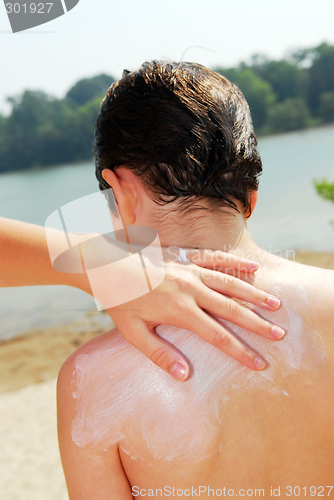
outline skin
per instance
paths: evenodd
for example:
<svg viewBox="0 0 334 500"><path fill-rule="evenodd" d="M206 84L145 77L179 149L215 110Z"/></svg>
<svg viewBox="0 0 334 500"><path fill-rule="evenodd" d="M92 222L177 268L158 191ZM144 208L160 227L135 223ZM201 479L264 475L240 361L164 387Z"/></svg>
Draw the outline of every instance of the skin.
<svg viewBox="0 0 334 500"><path fill-rule="evenodd" d="M206 485L213 489L232 488L236 491L259 488L265 489L265 498L271 498L270 488L281 488L281 496L290 493L289 486L307 487L305 498L310 498L310 486L320 487L333 484L334 442L334 358L333 327L334 273L290 262L268 254L253 243L247 230L245 218L241 210L232 216L219 213L206 213L197 223L193 222L191 235L186 233L186 226L170 218L174 241L180 246L210 246L214 249L230 247L232 253L254 256L261 266L253 284L257 290L272 293L279 287L283 303L279 312L283 327L291 329L291 341L296 333L296 324L302 323L301 339L296 348L304 354L300 366L289 371L284 369L284 350L273 358L274 382L281 390L275 393L267 383L247 385L248 371L243 371L227 388L222 379L219 389L209 397L217 400L227 392L229 399L219 406L220 425L215 428L214 437L210 444L211 455L200 461L190 458L167 461L151 456L139 432L131 434L130 443L143 457L142 461L134 460L116 443L104 451L102 446L93 442L82 448L74 443L71 436L71 427L76 414L76 401L72 395L71 385L78 356L102 349L105 341L111 341L115 332L108 332L84 345L66 361L61 370L58 381L58 428L60 449L70 500L128 500L132 498L131 485L146 489L137 498L147 498L149 489L163 488L167 485L185 490L184 498L189 497L188 488ZM128 224L146 224L154 227L154 207L142 187L129 171L123 169L116 174L105 173L105 177L114 190L121 215ZM223 334L216 339L216 345L224 345L224 351L232 355L235 336ZM163 244L168 244L171 236L168 221L164 227L156 227ZM266 340L259 338L258 349L265 358L270 348ZM163 408L147 408L143 410L144 417L152 412L161 412L160 421L164 420ZM179 423L176 418L170 429L171 438ZM299 320L295 324L289 320L291 313ZM236 331L233 326L225 324L227 331ZM262 315L270 320L273 313L268 312ZM247 335L245 323L239 332ZM202 491L201 498L210 498L207 492ZM205 327L202 322L202 337L206 338ZM260 377L262 373L253 373L252 377ZM114 388L110 379L110 394ZM133 424L141 419L137 414ZM288 337L277 346L289 341ZM211 296L211 308L215 301ZM269 337L263 329L263 337ZM192 324L201 320L197 317Z"/></svg>
<svg viewBox="0 0 334 500"><path fill-rule="evenodd" d="M190 266L186 266L179 262L171 261L166 248L165 281L148 295L107 310L109 314L126 340L139 349L158 366L178 380L185 380L189 374L189 368L186 360L176 349L155 335L155 327L162 323L193 329L196 334L204 335L189 318L200 318L206 326L206 340L225 350L224 346L214 339L223 332L202 308L205 304L207 310L222 318L230 317L230 308L235 303L228 297L232 295L271 310L277 310L280 304L278 299L271 295L259 292L250 284L258 264L242 258L230 256L222 251L212 254L189 251L189 258L195 258L196 263ZM86 274L60 273L54 270L51 264L44 228L26 223L0 218L0 287L46 285L65 285L72 286L91 294L93 294ZM263 369L264 363L255 351L242 344L235 339L233 349L227 349L240 363L254 370ZM232 311L236 322L244 321L247 315L251 331L262 333L263 319L241 306ZM224 272L226 267L236 275L235 279L224 274L208 270L218 265ZM52 235L52 246L57 250L61 240L61 233L54 231ZM213 296L217 306L213 310L208 301ZM171 305L168 311L164 308L167 300ZM124 223L128 224L126 213ZM268 332L274 340L278 339ZM246 271L239 273L240 268ZM109 282L113 283L113 275Z"/></svg>

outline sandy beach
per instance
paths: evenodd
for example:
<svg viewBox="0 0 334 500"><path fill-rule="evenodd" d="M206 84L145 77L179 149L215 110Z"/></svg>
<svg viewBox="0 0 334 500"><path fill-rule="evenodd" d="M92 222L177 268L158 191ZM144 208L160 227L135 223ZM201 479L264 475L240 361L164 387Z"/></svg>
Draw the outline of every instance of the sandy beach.
<svg viewBox="0 0 334 500"><path fill-rule="evenodd" d="M58 451L56 425L56 403L55 390L57 374L62 364L69 355L82 344L107 329L98 325L95 312L87 314L87 320L80 324L76 323L65 326L30 333L0 344L0 437L1 441L0 462L0 500L68 500ZM334 253L317 253L304 251L296 253L296 260L302 263L334 270Z"/></svg>
<svg viewBox="0 0 334 500"><path fill-rule="evenodd" d="M60 460L57 441L56 412L56 377L61 366L68 356L81 345L108 328L100 327L96 311L87 315L86 321L71 324L61 327L35 331L0 344L0 487L0 500L67 500L68 497ZM103 317L103 324L110 324L109 328L113 327L112 321Z"/></svg>

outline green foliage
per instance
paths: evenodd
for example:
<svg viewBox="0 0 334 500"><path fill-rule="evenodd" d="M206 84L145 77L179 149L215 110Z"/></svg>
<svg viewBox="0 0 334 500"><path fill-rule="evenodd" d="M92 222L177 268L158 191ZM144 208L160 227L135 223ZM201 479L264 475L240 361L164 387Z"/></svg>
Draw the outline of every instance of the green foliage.
<svg viewBox="0 0 334 500"><path fill-rule="evenodd" d="M325 200L329 200L334 203L334 181L333 183L329 183L327 179L323 179L321 182L314 181L314 185L319 195Z"/></svg>
<svg viewBox="0 0 334 500"><path fill-rule="evenodd" d="M93 156L94 125L103 96L96 97L82 105L74 108L66 99L60 100L51 97L42 92L25 91L20 97L11 98L12 111L9 117L4 120L0 121L0 172L13 170L24 169L39 166L45 166L89 159Z"/></svg>
<svg viewBox="0 0 334 500"><path fill-rule="evenodd" d="M276 95L278 101L284 101L288 98L299 97L306 97L306 90L307 76L302 68L295 64L286 60L274 61L263 61L256 65L256 59L254 70L262 79L271 84L271 86Z"/></svg>
<svg viewBox="0 0 334 500"><path fill-rule="evenodd" d="M329 92L334 90L334 45L330 45L326 43L322 43L322 44L310 51L308 56L312 58L312 64L308 70L309 76L308 96L310 108L314 113L318 113L320 102L320 95L325 92Z"/></svg>
<svg viewBox="0 0 334 500"><path fill-rule="evenodd" d="M217 68L219 72L238 85L249 102L255 128L257 132L278 132L294 130L334 120L334 45L323 43L315 48L302 49L289 54L282 60L269 60L264 54L256 54L252 57L249 65L242 63L236 68L225 69Z"/></svg>
<svg viewBox="0 0 334 500"><path fill-rule="evenodd" d="M307 126L310 116L308 107L304 99L299 97L295 97L293 98L288 98L281 102L276 103L270 110L268 124L270 130L282 132L296 130L304 128Z"/></svg>
<svg viewBox="0 0 334 500"><path fill-rule="evenodd" d="M1 135L4 128L6 122L6 118L2 115L0 113L0 141L1 139Z"/></svg>
<svg viewBox="0 0 334 500"><path fill-rule="evenodd" d="M321 93L320 95L320 99L319 114L320 116L325 122L334 121L334 90L330 91Z"/></svg>
<svg viewBox="0 0 334 500"><path fill-rule="evenodd" d="M101 101L114 79L111 75L102 74L91 78L81 79L67 93L64 99L56 99L40 91L25 91L22 95L8 98L12 110L8 117L0 116L0 172L79 161L89 159L93 156L93 141L94 125ZM256 132L282 132L300 129L312 125L328 122L334 120L334 45L323 43L317 47L299 50L287 55L285 59L274 61L261 54L254 55L248 64L242 63L234 68L217 68L216 70L238 85L249 103ZM325 193L331 184L316 184L319 193Z"/></svg>
<svg viewBox="0 0 334 500"><path fill-rule="evenodd" d="M90 101L98 96L105 95L108 89L114 81L115 81L113 77L105 74L100 74L100 75L90 78L83 79L79 81L67 92L66 97L69 101L74 103L78 105L82 105Z"/></svg>
<svg viewBox="0 0 334 500"><path fill-rule="evenodd" d="M252 114L254 126L256 128L260 128L264 126L267 120L270 106L275 100L275 96L269 83L257 76L253 69L242 65L239 69L232 68L228 69L216 68L216 71L230 80L238 86L244 95L249 105Z"/></svg>

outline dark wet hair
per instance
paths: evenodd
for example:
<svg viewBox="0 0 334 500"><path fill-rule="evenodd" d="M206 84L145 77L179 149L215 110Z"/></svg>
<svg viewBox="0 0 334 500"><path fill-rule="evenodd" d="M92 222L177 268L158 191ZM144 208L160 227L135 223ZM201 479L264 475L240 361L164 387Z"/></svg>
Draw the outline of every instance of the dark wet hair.
<svg viewBox="0 0 334 500"><path fill-rule="evenodd" d="M247 214L250 210L250 191L258 188L258 180L262 167L248 105L241 91L228 80L203 66L194 63L153 61L144 63L139 70L132 72L125 71L122 78L111 86L103 102L96 122L95 139L96 174L101 190L110 188L101 175L102 169L116 170L120 165L129 168L138 176L154 201L159 204L169 203L177 199L181 200L181 206L190 206L197 199L205 199L215 206L228 206L237 209L235 200L240 200Z"/></svg>

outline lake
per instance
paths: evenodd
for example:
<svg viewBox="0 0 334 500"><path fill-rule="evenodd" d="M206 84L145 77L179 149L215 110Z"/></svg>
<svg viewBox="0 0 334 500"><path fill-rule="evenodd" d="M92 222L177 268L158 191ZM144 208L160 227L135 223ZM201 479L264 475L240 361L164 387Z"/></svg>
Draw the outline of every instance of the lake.
<svg viewBox="0 0 334 500"><path fill-rule="evenodd" d="M286 251L295 250L334 251L334 228L329 222L334 219L334 204L323 200L316 194L312 181L326 177L334 182L334 125L309 130L260 138L259 145L264 170L260 180L258 204L247 225L255 242L265 250L284 255ZM76 199L97 191L98 187L94 172L93 161L82 164L68 165L40 170L0 174L0 215L32 223L44 225L46 218L59 207ZM80 320L87 312L96 308L93 298L80 291L64 287L27 287L0 289L0 339L9 338L36 328L65 324L71 321Z"/></svg>

